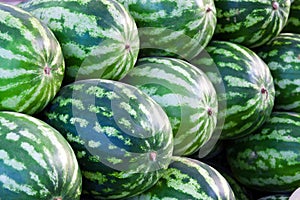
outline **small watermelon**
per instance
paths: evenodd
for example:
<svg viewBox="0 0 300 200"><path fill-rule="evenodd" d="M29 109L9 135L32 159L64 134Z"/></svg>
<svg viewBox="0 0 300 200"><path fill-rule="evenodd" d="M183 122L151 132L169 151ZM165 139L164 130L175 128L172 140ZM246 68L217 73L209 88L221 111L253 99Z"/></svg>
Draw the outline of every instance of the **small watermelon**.
<svg viewBox="0 0 300 200"><path fill-rule="evenodd" d="M20 112L28 114L34 114L40 112L54 97L60 88L63 80L65 68L61 47L57 40L51 31L46 27L36 18L29 13L17 7L11 5L0 3L0 110Z"/></svg>
<svg viewBox="0 0 300 200"><path fill-rule="evenodd" d="M112 79L117 80L123 77L135 64L139 50L139 39L136 24L125 8L120 4L114 0L30 0L18 5L31 13L47 25L54 33L62 46L63 53L66 63L66 75L64 81L65 84L82 79L99 78Z"/></svg>

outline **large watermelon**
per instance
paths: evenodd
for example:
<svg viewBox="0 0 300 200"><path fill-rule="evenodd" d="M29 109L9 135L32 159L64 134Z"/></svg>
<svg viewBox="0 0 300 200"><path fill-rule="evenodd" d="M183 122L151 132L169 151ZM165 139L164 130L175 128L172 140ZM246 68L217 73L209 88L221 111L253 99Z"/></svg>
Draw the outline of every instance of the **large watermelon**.
<svg viewBox="0 0 300 200"><path fill-rule="evenodd" d="M61 134L47 124L35 118L24 114L11 112L0 112L0 199L5 200L31 200L35 199L60 200L80 200L82 179L78 164L74 153L70 146Z"/></svg>
<svg viewBox="0 0 300 200"><path fill-rule="evenodd" d="M219 93L218 95L219 101L226 101L226 107L220 113L225 115L225 119L224 126L220 126L216 127L222 131L221 136L222 139L230 139L244 136L254 131L263 124L270 115L274 104L274 96L275 94L273 80L269 68L254 52L247 48L240 45L229 42L221 41L212 41L205 49L208 53L208 55L202 53L190 62L202 69L204 72L209 74L210 79L217 89L224 84L225 89L224 93ZM219 74L216 73L214 66L218 68Z"/></svg>
<svg viewBox="0 0 300 200"><path fill-rule="evenodd" d="M212 84L206 75L199 69L185 61L179 59L162 57L149 57L138 60L137 65L120 81L133 85L137 87L147 94L161 106L167 114L172 126L172 130L174 137L174 155L189 155L193 153L209 141L216 126L218 106L216 93Z"/></svg>
<svg viewBox="0 0 300 200"><path fill-rule="evenodd" d="M216 170L210 166L200 161L183 157L173 157L172 162L167 170L157 184L149 190L141 194L129 199L132 200L193 200L235 200L234 195L228 183L224 177Z"/></svg>
<svg viewBox="0 0 300 200"><path fill-rule="evenodd" d="M81 79L98 78L113 79L118 80L127 73L127 71L133 67L136 61L139 49L139 41L137 28L134 21L122 5L113 0L30 0L20 4L20 7L30 12L46 24L54 33L61 44L66 63L66 76L64 82L68 83L72 81Z"/></svg>
<svg viewBox="0 0 300 200"><path fill-rule="evenodd" d="M290 9L291 4L290 0L224 0L215 0L215 4L217 12L217 24L215 32L214 38L218 40L228 40L235 43L238 43L251 48L260 46L264 44L280 33L285 25L287 21Z"/></svg>
<svg viewBox="0 0 300 200"><path fill-rule="evenodd" d="M283 112L273 112L270 119L262 126L262 128L254 133L242 138L232 141L227 147L227 156L229 164L235 177L243 184L254 189L259 190L273 192L290 192L298 188L300 184L300 140L300 115L295 113Z"/></svg>
<svg viewBox="0 0 300 200"><path fill-rule="evenodd" d="M128 197L142 192L154 185L168 166L170 161L173 150L173 140L170 123L165 113L160 106L149 97L136 88L120 82L109 80L92 79L79 81L68 85L62 88L57 96L47 109L45 113L47 122L60 131L71 144L76 154L83 176L83 194L91 196L96 199L112 199Z"/></svg>
<svg viewBox="0 0 300 200"><path fill-rule="evenodd" d="M283 30L283 32L292 33L296 33L300 34L300 0L294 0L291 5L290 10L290 11L287 23Z"/></svg>
<svg viewBox="0 0 300 200"><path fill-rule="evenodd" d="M120 2L127 8L135 20L139 29L139 33L141 44L141 56L173 56L182 57L186 59L190 59L196 56L205 47L212 37L216 24L216 12L213 0L154 0L156 1L150 0L117 0Z"/></svg>
<svg viewBox="0 0 300 200"><path fill-rule="evenodd" d="M52 99L58 91L61 85L64 74L65 67L60 45L50 30L39 22L40 21L28 13L14 6L0 3L0 110L6 110L33 114L42 110Z"/></svg>
<svg viewBox="0 0 300 200"><path fill-rule="evenodd" d="M275 91L276 91L275 98L275 109L280 110L292 111L296 112L300 112L300 34L282 33L280 35L274 38L264 46L256 50L259 56L263 59L270 69L274 79Z"/></svg>

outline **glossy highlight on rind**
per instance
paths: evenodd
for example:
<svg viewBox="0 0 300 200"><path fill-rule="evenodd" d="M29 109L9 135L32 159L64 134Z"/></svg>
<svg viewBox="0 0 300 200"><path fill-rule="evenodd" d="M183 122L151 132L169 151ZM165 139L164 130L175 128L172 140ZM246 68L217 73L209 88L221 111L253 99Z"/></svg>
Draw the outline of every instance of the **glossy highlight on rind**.
<svg viewBox="0 0 300 200"><path fill-rule="evenodd" d="M226 41L211 41L209 45L205 49L209 56L210 62L205 62L208 58L204 55L200 54L190 62L207 73L210 73L210 79L216 88L220 87L220 84L224 85L225 89L223 93L218 93L218 97L219 101L226 101L226 107L219 111L220 114L224 115L225 119L223 126L216 127L221 130L221 139L234 139L251 133L261 126L270 115L274 105L275 90L274 89L273 78L268 67L259 56L250 49L234 43ZM218 69L219 74L218 75L212 67L216 66Z"/></svg>
<svg viewBox="0 0 300 200"><path fill-rule="evenodd" d="M135 86L155 100L165 111L171 123L174 140L174 155L191 155L208 142L210 142L211 137L216 126L217 121L218 109L217 94L211 82L205 74L199 69L184 60L174 58L162 57L146 57L138 60L136 65L121 81Z"/></svg>
<svg viewBox="0 0 300 200"><path fill-rule="evenodd" d="M83 80L64 86L54 100L45 111L45 120L62 133L65 138L69 141L75 152L83 175L83 194L91 196L96 199L112 199L125 198L140 193L153 186L162 175L168 166L170 162L173 151L173 140L170 122L161 107L148 96L136 88L127 84L111 80L95 79Z"/></svg>
<svg viewBox="0 0 300 200"><path fill-rule="evenodd" d="M61 47L57 40L51 31L36 18L29 13L15 6L0 3L0 91L0 110L20 112L28 114L34 114L40 112L54 97L61 86L64 75L65 67Z"/></svg>
<svg viewBox="0 0 300 200"><path fill-rule="evenodd" d="M100 78L117 80L123 77L135 64L139 50L139 42L138 31L135 22L124 7L114 0L51 0L31 0L22 3L18 6L30 12L48 26L54 33L61 44L66 64L66 73L64 81L65 84L83 79Z"/></svg>
<svg viewBox="0 0 300 200"><path fill-rule="evenodd" d="M54 197L60 197L63 199L68 199L79 200L81 193L82 176L74 153L70 146L61 134L47 124L39 120L28 115L12 112L0 112L0 199L13 200L20 199L24 200L41 199L54 199Z"/></svg>
<svg viewBox="0 0 300 200"><path fill-rule="evenodd" d="M212 37L216 26L216 10L213 0L187 0L183 1L173 0L155 0L157 1L147 0L142 1L138 0L117 0L126 7L136 22L139 29L139 35L141 43L141 57L156 56L180 57L188 60L196 56L200 52L202 51Z"/></svg>

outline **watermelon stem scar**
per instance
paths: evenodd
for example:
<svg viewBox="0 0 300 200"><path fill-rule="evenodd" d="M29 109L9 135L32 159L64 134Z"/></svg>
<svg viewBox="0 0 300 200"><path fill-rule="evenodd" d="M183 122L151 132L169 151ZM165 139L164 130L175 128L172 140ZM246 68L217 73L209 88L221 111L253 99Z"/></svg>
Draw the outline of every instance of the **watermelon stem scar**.
<svg viewBox="0 0 300 200"><path fill-rule="evenodd" d="M265 100L268 99L268 91L264 88L261 89L261 94L266 94L266 96Z"/></svg>
<svg viewBox="0 0 300 200"><path fill-rule="evenodd" d="M44 68L44 72L46 75L50 75L51 71L51 69L47 64Z"/></svg>
<svg viewBox="0 0 300 200"><path fill-rule="evenodd" d="M272 3L273 10L277 10L279 7L279 3L275 1L273 2Z"/></svg>
<svg viewBox="0 0 300 200"><path fill-rule="evenodd" d="M156 161L157 153L155 152L150 152L149 157L151 161L155 162Z"/></svg>
<svg viewBox="0 0 300 200"><path fill-rule="evenodd" d="M130 50L130 45L128 44L125 45L125 50L131 51Z"/></svg>
<svg viewBox="0 0 300 200"><path fill-rule="evenodd" d="M212 116L213 112L211 108L210 109L209 107L207 112L209 116Z"/></svg>
<svg viewBox="0 0 300 200"><path fill-rule="evenodd" d="M206 10L207 13L211 11L212 11L212 10L209 6Z"/></svg>

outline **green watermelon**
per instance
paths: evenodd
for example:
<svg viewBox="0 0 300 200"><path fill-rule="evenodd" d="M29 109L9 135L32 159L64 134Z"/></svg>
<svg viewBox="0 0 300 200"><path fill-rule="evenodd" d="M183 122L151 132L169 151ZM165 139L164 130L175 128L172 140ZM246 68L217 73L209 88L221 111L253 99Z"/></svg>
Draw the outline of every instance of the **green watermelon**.
<svg viewBox="0 0 300 200"><path fill-rule="evenodd" d="M130 198L130 200L189 200L193 199L202 200L235 200L234 195L228 183L224 177L216 170L210 166L204 163L197 160L191 159L185 157L181 157L173 156L172 162L167 170L157 184L147 191L137 196Z"/></svg>
<svg viewBox="0 0 300 200"><path fill-rule="evenodd" d="M148 57L146 58L139 59L136 65L121 81L135 86L147 94L161 106L167 114L172 126L172 130L174 137L174 155L189 155L194 153L201 147L210 140L213 132L216 126L217 118L218 105L216 93L212 84L206 75L199 69L185 61L176 58L156 57Z"/></svg>
<svg viewBox="0 0 300 200"><path fill-rule="evenodd" d="M243 46L226 41L213 41L205 48L206 52L200 54L190 62L203 70L210 78L216 88L224 87L225 88L224 92L219 92L218 97L219 101L226 106L220 112L225 118L224 126L217 126L217 128L221 133L221 139L234 139L251 133L261 126L270 115L273 108L275 92L274 89L273 78L267 65L253 51ZM216 72L215 67L218 71Z"/></svg>
<svg viewBox="0 0 300 200"><path fill-rule="evenodd" d="M287 111L300 112L300 47L300 34L285 33L281 33L280 35L274 38L264 46L256 50L257 54L263 59L270 69L272 75L274 79L275 91L276 91L275 98L275 110L283 110Z"/></svg>
<svg viewBox="0 0 300 200"><path fill-rule="evenodd" d="M69 83L73 81L82 79L99 78L112 79L117 80L123 77L134 65L136 61L139 49L139 41L137 28L135 22L122 5L113 0L30 0L18 5L22 8L30 12L46 24L54 33L62 46L63 53L66 63L66 76L63 83Z"/></svg>
<svg viewBox="0 0 300 200"><path fill-rule="evenodd" d="M261 46L279 34L282 30L287 22L291 4L290 0L219 0L215 0L215 4L217 13L217 24L214 37L215 40L224 40L234 42L250 48Z"/></svg>
<svg viewBox="0 0 300 200"><path fill-rule="evenodd" d="M213 0L186 0L182 1L166 0L146 0L140 1L134 0L117 0L121 3L128 9L136 22L139 29L139 35L141 43L141 56L145 57L152 56L174 56L183 58L188 60L196 56L205 47L212 37L216 26L216 12L214 2Z"/></svg>
<svg viewBox="0 0 300 200"><path fill-rule="evenodd" d="M70 146L61 134L47 124L37 119L27 115L19 113L1 111L0 116L0 199L7 200L31 200L35 199L60 200L80 200L82 178L77 161L73 151Z"/></svg>
<svg viewBox="0 0 300 200"><path fill-rule="evenodd" d="M258 130L254 133L230 142L226 148L228 162L233 173L237 180L246 186L258 190L270 192L290 192L298 188L300 184L300 173L299 169L300 165L300 144L299 140L300 136L300 115L296 113L284 112L273 112L270 119Z"/></svg>
<svg viewBox="0 0 300 200"><path fill-rule="evenodd" d="M83 194L91 196L96 199L112 199L123 198L138 194L153 186L166 170L170 162L173 151L173 141L171 125L165 113L160 106L156 103L148 96L136 88L132 86L116 81L99 79L84 80L77 81L63 87L57 96L49 105L45 111L45 120L62 133L65 138L69 141L75 152L83 175Z"/></svg>
<svg viewBox="0 0 300 200"><path fill-rule="evenodd" d="M300 0L294 0L291 5L290 10L290 11L287 23L282 32L292 33L296 33L300 34Z"/></svg>
<svg viewBox="0 0 300 200"><path fill-rule="evenodd" d="M29 13L14 6L6 4L0 3L0 110L20 112L28 114L32 114L40 112L54 97L61 86L64 75L65 66L60 45L51 31L38 20Z"/></svg>

